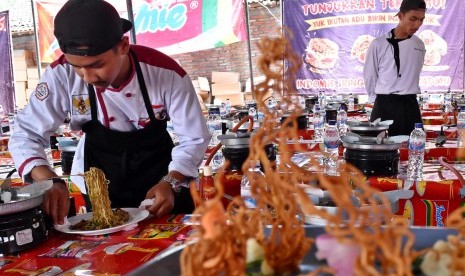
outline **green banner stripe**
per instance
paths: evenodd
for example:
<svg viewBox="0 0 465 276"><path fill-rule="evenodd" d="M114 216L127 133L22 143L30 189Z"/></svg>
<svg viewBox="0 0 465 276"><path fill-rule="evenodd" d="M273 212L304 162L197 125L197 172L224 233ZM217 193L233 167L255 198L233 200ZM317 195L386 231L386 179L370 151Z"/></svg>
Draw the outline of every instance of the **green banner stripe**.
<svg viewBox="0 0 465 276"><path fill-rule="evenodd" d="M218 1L222 1L220 0L203 0L202 7L202 31L205 32L215 27L218 23Z"/></svg>

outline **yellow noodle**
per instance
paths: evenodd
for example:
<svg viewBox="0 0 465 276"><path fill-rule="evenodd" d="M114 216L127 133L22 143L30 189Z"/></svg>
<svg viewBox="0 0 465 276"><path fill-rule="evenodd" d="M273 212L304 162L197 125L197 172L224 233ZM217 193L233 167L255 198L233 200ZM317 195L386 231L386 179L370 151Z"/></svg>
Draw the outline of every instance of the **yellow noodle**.
<svg viewBox="0 0 465 276"><path fill-rule="evenodd" d="M111 202L109 198L108 186L108 182L103 171L92 166L84 175L85 181L90 202L91 202L93 213L92 219L88 221L83 221L74 226L74 229L87 230L94 230L107 228L117 226L125 223L130 218L126 211L120 209L112 210L111 207Z"/></svg>

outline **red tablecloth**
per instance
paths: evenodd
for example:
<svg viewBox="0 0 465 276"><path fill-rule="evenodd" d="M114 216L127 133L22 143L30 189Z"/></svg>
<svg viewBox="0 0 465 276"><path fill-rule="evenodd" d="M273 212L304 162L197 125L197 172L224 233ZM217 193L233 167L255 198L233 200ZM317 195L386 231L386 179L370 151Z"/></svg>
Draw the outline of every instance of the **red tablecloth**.
<svg viewBox="0 0 465 276"><path fill-rule="evenodd" d="M122 275L131 271L153 258L169 247L181 245L192 232L192 227L184 224L185 215L175 215L157 219L151 218L139 223L138 227L130 231L124 231L102 236L84 236L64 234L51 229L48 240L31 250L20 253L16 256L8 256L0 257L0 275L75 275L75 269L87 270L83 275Z"/></svg>

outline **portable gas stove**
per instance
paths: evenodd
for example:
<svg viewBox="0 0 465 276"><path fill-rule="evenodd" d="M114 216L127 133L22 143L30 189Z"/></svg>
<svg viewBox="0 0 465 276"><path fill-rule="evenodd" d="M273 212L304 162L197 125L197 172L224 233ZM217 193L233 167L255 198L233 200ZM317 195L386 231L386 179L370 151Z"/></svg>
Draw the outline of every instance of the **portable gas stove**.
<svg viewBox="0 0 465 276"><path fill-rule="evenodd" d="M36 246L46 240L48 236L48 232L42 211L37 207L34 208L6 215L0 216L0 255L10 255L30 249Z"/></svg>
<svg viewBox="0 0 465 276"><path fill-rule="evenodd" d="M0 193L11 193L11 200L7 200L3 198L0 202L0 255L9 255L33 248L48 238L48 232L43 213L39 207L43 201L44 191L39 185L32 185L21 187L11 187L11 180L8 176L2 183Z"/></svg>

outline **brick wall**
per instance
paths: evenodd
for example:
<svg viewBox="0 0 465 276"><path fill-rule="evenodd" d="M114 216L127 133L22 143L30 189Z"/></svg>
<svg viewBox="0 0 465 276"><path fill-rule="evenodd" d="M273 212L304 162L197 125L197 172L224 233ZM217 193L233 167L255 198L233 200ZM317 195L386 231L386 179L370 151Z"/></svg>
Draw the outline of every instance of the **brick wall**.
<svg viewBox="0 0 465 276"><path fill-rule="evenodd" d="M210 80L212 71L229 71L240 72L240 77L243 84L250 76L248 49L248 42L244 41L212 49L194 52L176 55L172 55L184 68L193 80L199 76L206 77ZM256 3L249 5L249 17L252 64L255 65L258 57L260 55L256 44L261 37L268 36L277 36L279 31L281 16L281 9L279 5L269 6L266 8ZM36 58L34 36L32 35L24 36L13 36L13 45L14 49L26 49L34 52L34 58ZM255 77L261 75L258 71L253 65L253 73Z"/></svg>
<svg viewBox="0 0 465 276"><path fill-rule="evenodd" d="M232 71L240 73L241 82L244 84L246 80L250 77L250 72L248 50L248 43L245 41L227 45L223 47L200 51L176 55L171 56L179 62L194 80L199 76L206 77L210 80L212 71ZM251 51L253 74L256 77L261 75L255 65L260 54L256 44L261 37L268 36L277 36L281 25L281 8L279 5L266 8L258 4L251 4L249 10L249 16Z"/></svg>

